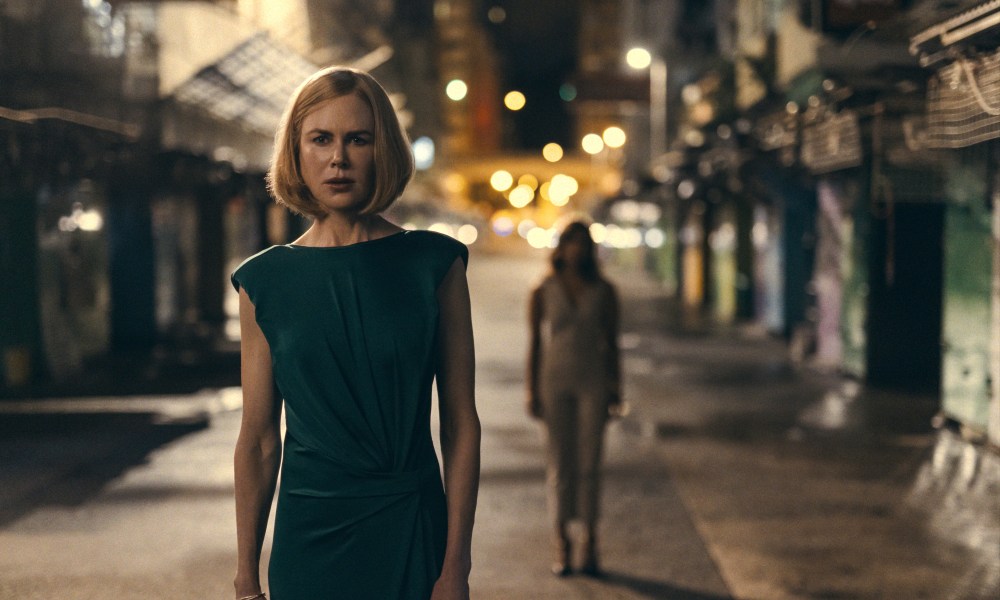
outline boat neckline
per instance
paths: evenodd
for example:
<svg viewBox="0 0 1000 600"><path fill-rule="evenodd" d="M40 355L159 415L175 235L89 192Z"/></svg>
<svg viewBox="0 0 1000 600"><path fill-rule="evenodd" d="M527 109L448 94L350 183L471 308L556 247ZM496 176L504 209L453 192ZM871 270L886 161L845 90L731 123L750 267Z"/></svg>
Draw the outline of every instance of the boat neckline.
<svg viewBox="0 0 1000 600"><path fill-rule="evenodd" d="M314 246L288 243L283 246L296 249L334 250L342 250L360 246L367 245L399 237L409 233L409 230L404 229L384 236L372 239L360 241L344 245L328 246Z"/></svg>

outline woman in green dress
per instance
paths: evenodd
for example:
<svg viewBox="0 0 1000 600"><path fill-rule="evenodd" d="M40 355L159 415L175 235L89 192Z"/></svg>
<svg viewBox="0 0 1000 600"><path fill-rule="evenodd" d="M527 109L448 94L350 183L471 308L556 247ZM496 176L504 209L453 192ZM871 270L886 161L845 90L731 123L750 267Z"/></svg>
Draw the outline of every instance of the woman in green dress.
<svg viewBox="0 0 1000 600"><path fill-rule="evenodd" d="M348 68L329 68L312 75L294 94L278 131L268 183L276 202L313 219L310 228L292 244L273 246L244 261L231 276L240 298L243 417L235 454L238 561L235 585L236 599L265 598L260 581L260 555L275 488L278 496L268 579L271 600L376 599L468 599L471 537L478 488L480 428L474 400L474 353L464 244L432 232L403 230L379 215L400 196L414 169L409 144L383 88L368 74ZM443 482L430 431L431 387L437 381ZM279 426L283 407L286 427L283 445Z"/></svg>

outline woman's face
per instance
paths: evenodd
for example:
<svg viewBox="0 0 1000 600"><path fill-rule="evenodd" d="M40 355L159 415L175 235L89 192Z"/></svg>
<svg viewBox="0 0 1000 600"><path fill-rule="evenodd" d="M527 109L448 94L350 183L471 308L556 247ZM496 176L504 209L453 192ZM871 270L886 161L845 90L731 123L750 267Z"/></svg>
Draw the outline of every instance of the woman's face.
<svg viewBox="0 0 1000 600"><path fill-rule="evenodd" d="M298 143L300 169L304 182L322 209L328 212L348 211L362 207L370 200L374 185L374 118L372 110L360 96L352 93L322 102L304 118Z"/></svg>
<svg viewBox="0 0 1000 600"><path fill-rule="evenodd" d="M581 264L586 255L588 243L580 232L572 232L561 242L561 250L563 258L567 263L575 266Z"/></svg>

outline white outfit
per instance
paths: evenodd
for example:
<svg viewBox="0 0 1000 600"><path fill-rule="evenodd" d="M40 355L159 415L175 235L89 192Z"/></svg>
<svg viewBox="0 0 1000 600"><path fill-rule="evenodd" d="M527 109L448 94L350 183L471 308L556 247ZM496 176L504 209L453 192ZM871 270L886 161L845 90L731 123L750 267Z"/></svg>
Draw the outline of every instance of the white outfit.
<svg viewBox="0 0 1000 600"><path fill-rule="evenodd" d="M590 526L597 521L599 500L599 471L603 433L610 398L618 389L612 362L613 349L609 347L611 336L608 330L615 318L614 289L604 280L587 286L574 303L559 280L552 274L541 283L539 393L547 435L548 464L547 477L549 511L557 525L577 517Z"/></svg>

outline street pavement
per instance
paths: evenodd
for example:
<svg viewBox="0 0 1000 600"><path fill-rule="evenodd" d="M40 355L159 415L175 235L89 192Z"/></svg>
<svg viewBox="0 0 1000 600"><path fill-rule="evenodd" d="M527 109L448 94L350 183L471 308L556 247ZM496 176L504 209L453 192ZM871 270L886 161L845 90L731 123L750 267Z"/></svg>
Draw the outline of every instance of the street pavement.
<svg viewBox="0 0 1000 600"><path fill-rule="evenodd" d="M906 508L912 480L934 441L924 417L901 421L881 418L903 401L913 414L923 415L931 402L888 395L867 403L845 401L841 381L790 366L780 341L747 329L718 332L679 328L670 316L675 313L657 285L631 270L610 268L624 302L625 394L632 412L608 426L601 534L605 578L550 576L541 430L523 412L527 293L546 268L543 254L474 253L469 273L477 341L477 398L483 426L483 471L474 543L473 598L483 599L613 599L974 598L954 595L967 556L922 534L921 517ZM0 403L0 599L231 598L235 531L232 501L232 451L240 419L238 389L224 388L183 395L8 401Z"/></svg>

